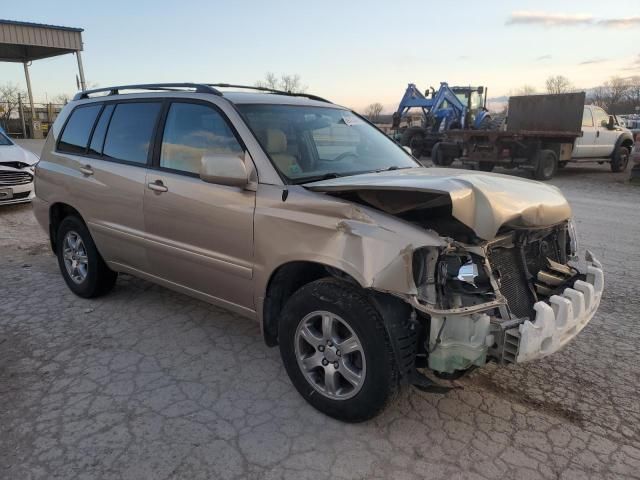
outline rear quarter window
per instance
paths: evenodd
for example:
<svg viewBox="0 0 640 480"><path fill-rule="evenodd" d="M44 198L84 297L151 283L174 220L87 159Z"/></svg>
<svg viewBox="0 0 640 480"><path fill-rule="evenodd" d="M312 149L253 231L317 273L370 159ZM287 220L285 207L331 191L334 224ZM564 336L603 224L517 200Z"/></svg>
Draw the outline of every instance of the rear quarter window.
<svg viewBox="0 0 640 480"><path fill-rule="evenodd" d="M63 130L58 146L59 151L71 153L85 153L93 126L102 107L101 103L91 105L78 107L73 110Z"/></svg>

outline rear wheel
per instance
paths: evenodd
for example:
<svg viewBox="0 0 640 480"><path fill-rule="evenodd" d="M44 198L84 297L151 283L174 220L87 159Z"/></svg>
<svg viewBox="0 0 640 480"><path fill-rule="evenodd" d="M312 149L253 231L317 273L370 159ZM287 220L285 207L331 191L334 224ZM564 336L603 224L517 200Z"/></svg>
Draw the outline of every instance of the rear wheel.
<svg viewBox="0 0 640 480"><path fill-rule="evenodd" d="M65 281L72 292L81 297L92 298L108 293L113 287L117 277L117 273L109 269L99 253L85 224L77 216L68 216L62 220L57 232L57 255L60 270Z"/></svg>
<svg viewBox="0 0 640 480"><path fill-rule="evenodd" d="M348 422L360 422L371 418L376 415L389 403L398 387L397 367L381 316L360 288L350 283L334 279L321 279L304 286L293 295L285 305L279 324L279 340L281 356L286 370L294 386L307 402L326 415Z"/></svg>
<svg viewBox="0 0 640 480"><path fill-rule="evenodd" d="M551 150L542 150L538 152L535 162L534 178L538 180L550 180L555 174L558 167L557 155Z"/></svg>
<svg viewBox="0 0 640 480"><path fill-rule="evenodd" d="M621 172L625 171L628 165L630 153L628 147L618 147L612 158L611 163L611 171L615 173Z"/></svg>

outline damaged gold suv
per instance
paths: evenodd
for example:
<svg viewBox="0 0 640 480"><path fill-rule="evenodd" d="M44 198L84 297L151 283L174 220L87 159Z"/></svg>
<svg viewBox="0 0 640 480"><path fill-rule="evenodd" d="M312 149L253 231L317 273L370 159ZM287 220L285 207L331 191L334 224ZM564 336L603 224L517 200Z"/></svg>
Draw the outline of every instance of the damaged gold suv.
<svg viewBox="0 0 640 480"><path fill-rule="evenodd" d="M603 268L590 253L579 263L570 206L556 187L513 177L442 168L424 168L407 152L357 114L315 96L221 84L158 84L117 87L81 92L62 111L51 130L36 170L34 212L49 235L63 278L74 293L91 299L111 290L119 272L134 275L258 320L268 346L278 345L291 382L310 404L328 415L347 421L363 421L380 412L400 386L410 384L429 391L447 390L434 376L452 378L492 360L503 365L541 358L561 348L589 322L598 307L603 289Z"/></svg>

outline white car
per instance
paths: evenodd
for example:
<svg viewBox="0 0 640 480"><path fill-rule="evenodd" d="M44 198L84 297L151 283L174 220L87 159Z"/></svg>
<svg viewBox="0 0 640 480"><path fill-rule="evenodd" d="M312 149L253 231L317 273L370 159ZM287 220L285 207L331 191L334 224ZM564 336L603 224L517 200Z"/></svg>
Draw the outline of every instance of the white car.
<svg viewBox="0 0 640 480"><path fill-rule="evenodd" d="M0 205L30 202L34 197L34 173L35 165L39 160L38 156L16 144L0 129Z"/></svg>

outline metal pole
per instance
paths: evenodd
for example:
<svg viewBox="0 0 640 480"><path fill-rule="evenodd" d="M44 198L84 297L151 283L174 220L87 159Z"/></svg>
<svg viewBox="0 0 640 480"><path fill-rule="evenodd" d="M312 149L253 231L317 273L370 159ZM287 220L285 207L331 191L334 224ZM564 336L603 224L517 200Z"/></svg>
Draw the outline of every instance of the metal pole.
<svg viewBox="0 0 640 480"><path fill-rule="evenodd" d="M86 84L84 74L83 64L82 61L81 53L79 50L75 52L76 54L80 79L80 83L81 89L82 91L86 90Z"/></svg>
<svg viewBox="0 0 640 480"><path fill-rule="evenodd" d="M18 94L19 112L20 117L21 121L22 130L23 138L26 138L27 133L26 130L25 120L23 106L21 94Z"/></svg>
<svg viewBox="0 0 640 480"><path fill-rule="evenodd" d="M28 66L28 62L23 62L27 86L28 93L30 104L31 120L30 118L31 134L31 138L35 138L34 133L35 111L33 99L32 90L29 72Z"/></svg>

